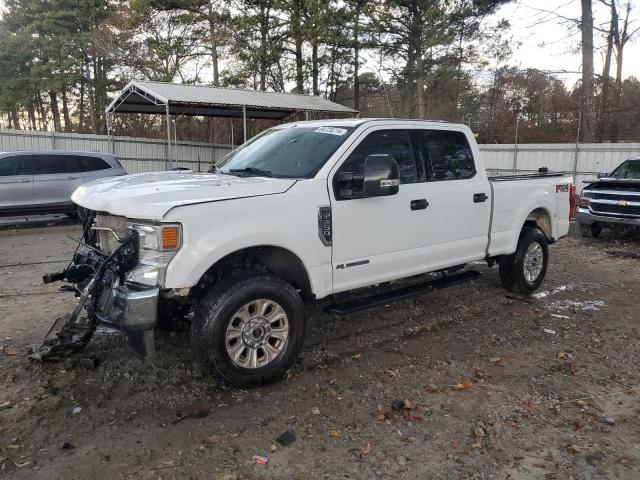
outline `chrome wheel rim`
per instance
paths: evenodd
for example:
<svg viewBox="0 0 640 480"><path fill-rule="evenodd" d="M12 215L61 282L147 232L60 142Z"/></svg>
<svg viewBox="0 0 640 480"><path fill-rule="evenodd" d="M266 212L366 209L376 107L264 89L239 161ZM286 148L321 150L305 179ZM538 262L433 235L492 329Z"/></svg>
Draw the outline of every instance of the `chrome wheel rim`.
<svg viewBox="0 0 640 480"><path fill-rule="evenodd" d="M532 283L536 281L542 272L544 260L544 253L542 247L539 243L535 242L529 245L525 254L523 267L525 279L530 283Z"/></svg>
<svg viewBox="0 0 640 480"><path fill-rule="evenodd" d="M287 314L280 304L272 300L266 299L257 299L249 302L242 306L232 317L226 330L225 341L226 350L232 362L238 366L244 368L253 369L266 366L277 358L285 348L288 340L289 332L289 324Z"/></svg>

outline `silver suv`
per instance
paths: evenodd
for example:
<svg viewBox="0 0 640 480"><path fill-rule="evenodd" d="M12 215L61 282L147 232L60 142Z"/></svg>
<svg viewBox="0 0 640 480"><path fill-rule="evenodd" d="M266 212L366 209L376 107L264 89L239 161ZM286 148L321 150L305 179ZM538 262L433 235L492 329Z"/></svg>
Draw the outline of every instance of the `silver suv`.
<svg viewBox="0 0 640 480"><path fill-rule="evenodd" d="M75 214L75 207L70 198L74 190L83 183L100 178L127 174L115 155L95 152L61 151L38 151L0 152L0 215L59 213Z"/></svg>

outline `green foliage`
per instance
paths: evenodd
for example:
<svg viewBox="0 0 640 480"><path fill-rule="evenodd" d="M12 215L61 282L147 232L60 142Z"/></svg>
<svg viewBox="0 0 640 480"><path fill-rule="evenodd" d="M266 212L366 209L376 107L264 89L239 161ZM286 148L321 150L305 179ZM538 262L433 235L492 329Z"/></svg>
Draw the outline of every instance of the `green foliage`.
<svg viewBox="0 0 640 480"><path fill-rule="evenodd" d="M105 127L104 110L111 94L133 77L170 82L192 82L254 89L316 94L360 109L364 115L439 118L471 123L490 141L499 140L492 128L512 129L517 120L533 138L535 132L563 132L576 121L575 106L580 90L570 92L555 76L535 70L524 71L507 67L513 46L508 22L492 16L506 0L6 0L0 27L0 114L13 126L102 132ZM638 105L638 81L630 78L624 85L622 105ZM157 128L136 119L137 128Z"/></svg>

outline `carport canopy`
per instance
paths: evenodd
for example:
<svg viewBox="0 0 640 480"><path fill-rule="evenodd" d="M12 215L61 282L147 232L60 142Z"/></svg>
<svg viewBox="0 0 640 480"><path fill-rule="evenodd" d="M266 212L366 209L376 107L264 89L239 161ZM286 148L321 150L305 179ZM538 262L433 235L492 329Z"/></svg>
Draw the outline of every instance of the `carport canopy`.
<svg viewBox="0 0 640 480"><path fill-rule="evenodd" d="M270 92L196 85L132 80L120 91L106 109L108 136L111 136L111 121L114 113L143 114L159 114L165 116L167 136L167 162L174 166L176 143L175 122L174 126L174 144L172 149L172 124L171 117L193 116L242 118L243 130L243 141L247 141L247 119L264 119L283 120L293 113L304 112L307 120L310 112L336 114L351 116L358 115L358 111L323 98L315 96L275 92Z"/></svg>
<svg viewBox="0 0 640 480"><path fill-rule="evenodd" d="M248 90L184 84L178 84L132 80L124 87L106 109L106 114L121 113L156 114L182 116L243 117L261 119L283 119L295 112L314 112L331 113L351 116L356 115L358 111L317 96Z"/></svg>

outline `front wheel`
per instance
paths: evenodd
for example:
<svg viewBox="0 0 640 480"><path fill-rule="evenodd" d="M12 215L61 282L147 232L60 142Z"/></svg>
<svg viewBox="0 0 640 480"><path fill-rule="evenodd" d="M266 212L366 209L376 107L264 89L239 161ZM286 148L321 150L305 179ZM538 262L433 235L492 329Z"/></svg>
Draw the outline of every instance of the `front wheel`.
<svg viewBox="0 0 640 480"><path fill-rule="evenodd" d="M538 289L544 279L548 264L548 242L543 232L537 228L524 228L521 234L515 254L501 257L500 262L500 277L502 285L512 291L525 294L531 293Z"/></svg>
<svg viewBox="0 0 640 480"><path fill-rule="evenodd" d="M258 272L248 272L229 277L213 287L205 296L197 308L192 326L191 337L195 352L206 368L230 385L248 387L270 383L280 378L296 359L302 347L305 325L302 299L291 285L269 274Z"/></svg>

